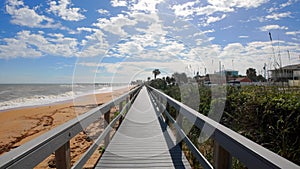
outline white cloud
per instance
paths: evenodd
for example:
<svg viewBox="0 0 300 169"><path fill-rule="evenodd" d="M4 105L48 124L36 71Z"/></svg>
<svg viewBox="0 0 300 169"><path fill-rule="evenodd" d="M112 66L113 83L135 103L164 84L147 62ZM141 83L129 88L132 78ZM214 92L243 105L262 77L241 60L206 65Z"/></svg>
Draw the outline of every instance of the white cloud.
<svg viewBox="0 0 300 169"><path fill-rule="evenodd" d="M243 36L239 36L239 38L244 39L245 38L249 38L249 36L241 35Z"/></svg>
<svg viewBox="0 0 300 169"><path fill-rule="evenodd" d="M283 3L278 6L270 7L272 8L268 9L269 14L270 13L274 11L277 11L291 5L299 1L300 0L288 0L287 2Z"/></svg>
<svg viewBox="0 0 300 169"><path fill-rule="evenodd" d="M134 20L127 18L129 17L122 14L120 14L114 17L110 17L109 19L104 18L100 18L97 20L98 22L93 24L93 26L96 26L106 31L114 34L120 36L126 36L127 34L123 28L123 27L128 26L132 26L136 24L137 22Z"/></svg>
<svg viewBox="0 0 300 169"><path fill-rule="evenodd" d="M206 34L215 32L215 30L213 29L209 29L211 30L207 30L200 32L195 33L193 36L194 37L206 35Z"/></svg>
<svg viewBox="0 0 300 169"><path fill-rule="evenodd" d="M144 49L138 41L129 41L129 42L118 44L118 51L122 56L131 55L131 56L134 55L141 53L143 50Z"/></svg>
<svg viewBox="0 0 300 169"><path fill-rule="evenodd" d="M139 60L149 59L156 60L162 58L166 59L164 55L159 56L161 52L165 51L169 52L173 52L175 51L170 51L168 47L164 49L162 48L168 46L171 44L164 41L166 41L164 37L159 37L155 35L152 36L151 34L146 34L144 35L134 35L129 38L131 39L124 39L123 42L119 43L112 47L110 51L110 55L116 57L128 57L132 59L141 59ZM165 42L163 47L160 45L164 42ZM179 50L175 46L174 50Z"/></svg>
<svg viewBox="0 0 300 169"><path fill-rule="evenodd" d="M166 46L161 47L161 49L159 49L159 51L164 52L166 52L176 56L176 55L181 53L186 47L187 46L185 46L181 43L179 43L175 41L170 41L172 42L168 42Z"/></svg>
<svg viewBox="0 0 300 169"><path fill-rule="evenodd" d="M248 9L252 8L256 8L269 1L270 0L254 0L256 1L250 0L219 0L208 0L208 4L209 3L214 6L228 8L228 7L230 8L235 7L240 8L244 8Z"/></svg>
<svg viewBox="0 0 300 169"><path fill-rule="evenodd" d="M233 27L234 26L230 25L226 27L222 27L221 30L225 30L229 29Z"/></svg>
<svg viewBox="0 0 300 169"><path fill-rule="evenodd" d="M225 13L234 12L234 9L229 7L218 6L208 5L209 6L199 7L198 8L196 11L196 14L199 15L204 15L208 16L213 14L219 12Z"/></svg>
<svg viewBox="0 0 300 169"><path fill-rule="evenodd" d="M79 57L90 57L101 56L101 57L105 54L108 49L109 45L107 41L106 40L106 36L101 30L97 29L92 29L92 34L85 36L85 37L81 42L82 49L76 53L76 56ZM86 30L84 31L91 30L88 28L84 28L81 30Z"/></svg>
<svg viewBox="0 0 300 169"><path fill-rule="evenodd" d="M204 34L216 32L215 31L214 29L210 29L210 30L203 31Z"/></svg>
<svg viewBox="0 0 300 169"><path fill-rule="evenodd" d="M87 27L86 27L79 27L78 26L77 31L79 31L79 33L83 31L90 32L91 32L95 29Z"/></svg>
<svg viewBox="0 0 300 169"><path fill-rule="evenodd" d="M71 0L58 0L58 2L54 1L50 1L49 4L50 6L49 11L54 13L56 15L60 17L64 20L71 21L79 21L85 19L85 17L82 13L81 15L82 9L78 8L74 8L70 7L74 4L71 3Z"/></svg>
<svg viewBox="0 0 300 169"><path fill-rule="evenodd" d="M99 42L95 43L91 44L93 45L88 45L84 47L82 51L78 51L76 54L77 57L95 57L97 56L101 57L104 53L105 55L106 49L107 48L103 47L103 44Z"/></svg>
<svg viewBox="0 0 300 169"><path fill-rule="evenodd" d="M172 6L172 8L177 16L181 16L186 17L192 15L195 11L195 5L199 3L200 2L195 1L192 1L182 4Z"/></svg>
<svg viewBox="0 0 300 169"><path fill-rule="evenodd" d="M157 5L166 0L150 0L152 1L146 0L137 0L133 1L123 0L111 0L111 5L114 7L127 7L127 9L131 12L143 11L144 12L155 12L157 10L156 7Z"/></svg>
<svg viewBox="0 0 300 169"><path fill-rule="evenodd" d="M293 55L300 52L299 47L300 47L299 43L294 43L282 41L274 40L273 43L276 44L275 53L275 59L274 56L272 46L269 41L255 41L247 43L244 45L237 43L231 43L224 47L220 55L222 58L222 64L225 63L225 68L231 67L232 63L231 63L233 59L235 63L235 69L241 70L244 75L247 68L252 67L256 67L257 71L261 71L265 62L268 66L268 68L274 69L274 62L279 60L278 56L279 50L284 51L289 50ZM287 57L281 57L283 65L287 65L289 62Z"/></svg>
<svg viewBox="0 0 300 169"><path fill-rule="evenodd" d="M171 9L173 9L176 16L185 17L183 18L190 19L195 15L200 16L206 16L207 19L200 19L200 25L203 26L207 26L211 23L218 21L225 18L227 16L223 13L228 13L233 12L238 8L245 8L247 9L256 8L260 6L269 1L270 0L255 0L257 1L249 0L229 0L231 1L225 0L207 0L208 4L203 4L202 1L198 1L188 2L181 4L177 4L172 6ZM216 17L210 16L216 13L219 14L224 14L220 17Z"/></svg>
<svg viewBox="0 0 300 169"><path fill-rule="evenodd" d="M207 41L210 42L216 38L214 37L208 37Z"/></svg>
<svg viewBox="0 0 300 169"><path fill-rule="evenodd" d="M98 67L99 65L99 63L93 62L80 61L75 64L88 67Z"/></svg>
<svg viewBox="0 0 300 169"><path fill-rule="evenodd" d="M135 35L131 37L132 40L140 44L141 46L146 47L146 46L151 47L157 47L157 43L156 43L158 38L154 37L156 36L152 34L147 34L143 35Z"/></svg>
<svg viewBox="0 0 300 169"><path fill-rule="evenodd" d="M257 71L261 71L265 62L269 66L273 67L273 58L272 47L269 41L256 41L244 44L238 43L231 43L222 48L220 45L213 44L209 46L199 46L195 48L190 48L173 40L167 39L163 39L152 43L157 45L154 50L144 46L143 39L150 35L139 35L131 38L129 42L125 42L114 47L114 51L121 51L121 53L131 53L130 57L125 57L121 54L121 56L125 59L117 63L102 63L98 64L92 63L86 63L83 65L95 67L100 66L105 68L98 72L97 76L102 77L105 73L114 74L114 80L118 79L122 82L121 78L130 79L135 77L139 74L144 80L148 76L152 77L151 72L154 68L158 68L163 72L167 72L163 75L170 75L175 72L185 72L192 76L197 67L203 72L205 66L207 69L208 73L213 73L214 71L218 71L219 64L219 60L211 56L217 56L225 67L225 69L231 69L234 61L234 69L240 70L240 74L245 74L247 68L252 67L256 68ZM289 50L293 55L299 50L299 44L295 43L290 43L282 41L274 41L274 43L279 44L280 49L285 50ZM192 65L193 69L191 70L185 70L188 65ZM288 61L283 58L283 64L288 63Z"/></svg>
<svg viewBox="0 0 300 169"><path fill-rule="evenodd" d="M242 44L238 43L231 43L227 45L223 48L223 49L220 54L220 57L224 59L229 59L237 57L236 55L242 56L245 51L245 47Z"/></svg>
<svg viewBox="0 0 300 169"><path fill-rule="evenodd" d="M160 3L164 1L165 0L140 0L138 1L136 2L138 3L133 3L129 9L133 11L139 11L154 12L156 11L156 6Z"/></svg>
<svg viewBox="0 0 300 169"><path fill-rule="evenodd" d="M289 0L285 3L283 3L279 6L282 8L289 6L298 1L299 0Z"/></svg>
<svg viewBox="0 0 300 169"><path fill-rule="evenodd" d="M12 18L11 23L23 26L42 28L57 28L61 26L58 24L54 24L54 20L50 18L43 15L39 15L34 9L30 9L29 6L24 5L24 2L21 0L8 0L6 6L6 12L12 16Z"/></svg>
<svg viewBox="0 0 300 169"><path fill-rule="evenodd" d="M104 9L99 9L96 11L100 14L105 15L109 15L110 13L110 12Z"/></svg>
<svg viewBox="0 0 300 169"><path fill-rule="evenodd" d="M224 14L220 17L215 17L209 16L206 22L209 26L210 23L213 23L221 20L225 18L226 16L226 14Z"/></svg>
<svg viewBox="0 0 300 169"><path fill-rule="evenodd" d="M242 44L238 43L232 43L228 44L227 46L225 46L223 50L227 52L234 53L240 53L244 51L244 48Z"/></svg>
<svg viewBox="0 0 300 169"><path fill-rule="evenodd" d="M193 35L194 37L199 36L206 35L206 34L215 32L215 29L208 29L210 30L206 30L201 32L196 33Z"/></svg>
<svg viewBox="0 0 300 169"><path fill-rule="evenodd" d="M24 2L21 0L9 0L8 3L9 4L13 6L24 6Z"/></svg>
<svg viewBox="0 0 300 169"><path fill-rule="evenodd" d="M199 15L204 15L208 16L213 14L217 12L222 12L224 13L229 12L233 12L235 7L236 8L244 8L248 9L252 8L256 8L269 1L270 0L255 0L257 1L249 0L229 0L231 1L225 0L208 0L209 5L203 6L202 7L200 1L188 2L183 4L179 4L172 6L172 8L177 16L181 16L185 17L190 16L194 14Z"/></svg>
<svg viewBox="0 0 300 169"><path fill-rule="evenodd" d="M199 2L187 2L187 3L180 5L175 5L171 8L174 10L175 15L183 17L187 17L195 15L201 16L202 15L208 16L213 14L217 12L233 12L234 10L233 8L218 6L209 5L205 6L201 6Z"/></svg>
<svg viewBox="0 0 300 169"><path fill-rule="evenodd" d="M146 22L151 24L152 23L159 21L159 17L157 13L151 13L147 14L142 12L130 12L128 13L129 17L134 18L134 20L136 20L138 22Z"/></svg>
<svg viewBox="0 0 300 169"><path fill-rule="evenodd" d="M114 7L126 7L127 5L127 1L125 0L111 0L111 5Z"/></svg>
<svg viewBox="0 0 300 169"><path fill-rule="evenodd" d="M261 31L267 31L277 29L287 30L289 28L285 26L273 25L267 25L259 28Z"/></svg>
<svg viewBox="0 0 300 169"><path fill-rule="evenodd" d="M274 13L266 16L267 19L271 19L278 20L282 18L289 17L291 17L291 12L285 12L281 13Z"/></svg>
<svg viewBox="0 0 300 169"><path fill-rule="evenodd" d="M19 31L16 37L12 38L5 38L4 40L5 44L0 45L0 58L4 58L29 57L40 57L44 55L53 55L58 56L69 57L74 56L78 49L77 48L78 42L77 44L77 39L66 37L61 34L48 34L48 37L45 37L45 35L40 33L38 34L34 34L29 31Z"/></svg>
<svg viewBox="0 0 300 169"><path fill-rule="evenodd" d="M178 60L171 62L165 62L147 61L133 62L135 61L124 60L123 62L109 63L101 63L97 64L89 62L81 63L77 63L83 66L84 66L96 68L100 68L101 67L100 71L97 71L95 78L100 81L104 78L106 78L102 76L106 74L111 74L114 76L109 77L108 81L121 82L130 82L131 80L142 79L146 80L148 76L149 77L153 78L152 70L156 68L159 68L162 73L161 73L160 77L165 76L170 76L175 72L186 72L186 68L188 65L192 65L196 68L196 64L192 62Z"/></svg>
<svg viewBox="0 0 300 169"><path fill-rule="evenodd" d="M295 36L299 34L300 34L300 31L292 31L284 33L287 35L291 35Z"/></svg>
<svg viewBox="0 0 300 169"><path fill-rule="evenodd" d="M20 57L29 58L33 58L40 57L44 54L43 53L34 49L30 48L28 48L27 44L17 39L9 38L5 38L4 40L6 43L6 45L0 45L0 58L3 59L10 59Z"/></svg>

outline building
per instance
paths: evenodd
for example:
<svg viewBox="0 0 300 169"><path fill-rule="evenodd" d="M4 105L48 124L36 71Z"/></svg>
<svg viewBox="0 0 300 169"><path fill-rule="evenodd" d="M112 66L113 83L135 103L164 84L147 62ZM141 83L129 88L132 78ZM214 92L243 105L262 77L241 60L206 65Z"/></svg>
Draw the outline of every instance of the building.
<svg viewBox="0 0 300 169"><path fill-rule="evenodd" d="M233 70L229 69L227 70L223 70L220 72L215 73L218 74L226 75L226 77L237 77L238 75L238 71L237 70Z"/></svg>
<svg viewBox="0 0 300 169"><path fill-rule="evenodd" d="M271 73L271 80L275 82L287 82L290 84L288 85L294 86L298 84L299 86L300 74L300 64L294 64L296 65L291 65L285 66L281 68L273 70L269 70Z"/></svg>
<svg viewBox="0 0 300 169"><path fill-rule="evenodd" d="M251 85L253 81L247 77L241 77L234 79L227 82L229 85L234 86L238 85L239 86Z"/></svg>
<svg viewBox="0 0 300 169"><path fill-rule="evenodd" d="M212 84L226 84L226 77L225 76L221 74L222 75L218 74L210 74L208 75L209 83Z"/></svg>
<svg viewBox="0 0 300 169"><path fill-rule="evenodd" d="M253 81L249 78L247 77L240 77L235 80L238 81L239 81L241 85L251 85Z"/></svg>

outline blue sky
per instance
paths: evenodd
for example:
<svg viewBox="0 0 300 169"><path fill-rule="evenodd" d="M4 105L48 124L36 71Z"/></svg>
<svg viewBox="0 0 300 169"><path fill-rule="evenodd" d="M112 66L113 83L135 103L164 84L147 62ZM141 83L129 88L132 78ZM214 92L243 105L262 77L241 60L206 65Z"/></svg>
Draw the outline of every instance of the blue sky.
<svg viewBox="0 0 300 169"><path fill-rule="evenodd" d="M136 79L146 79L153 76L151 72L156 68L161 70L163 76L170 75L175 72L184 72L192 77L197 71L201 74L218 72L220 61L224 69L236 69L241 74L245 74L247 68L252 67L256 69L259 74L264 74L263 67L265 63L268 69L273 69L277 66L300 63L300 0L208 0L204 1L170 0L136 0L132 1L118 0L84 0L53 0L41 1L19 0L7 0L1 1L0 16L0 83L39 83L106 82L129 82ZM269 31L272 37L270 42Z"/></svg>

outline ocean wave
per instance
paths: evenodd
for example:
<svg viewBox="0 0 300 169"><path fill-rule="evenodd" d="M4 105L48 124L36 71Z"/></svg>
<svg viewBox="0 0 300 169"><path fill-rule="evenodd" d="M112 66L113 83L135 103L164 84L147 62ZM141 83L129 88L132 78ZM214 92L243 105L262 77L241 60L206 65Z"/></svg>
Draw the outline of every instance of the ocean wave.
<svg viewBox="0 0 300 169"><path fill-rule="evenodd" d="M6 101L0 102L0 109L1 111L9 109L24 107L30 106L45 105L63 101L71 100L81 96L93 94L107 93L116 90L123 88L127 88L129 86L121 86L113 87L109 86L111 87L102 87L97 89L85 90L75 90L66 92L61 94L55 95L36 95L25 97L21 97L14 99ZM79 86L80 85L76 86L79 87Z"/></svg>
<svg viewBox="0 0 300 169"><path fill-rule="evenodd" d="M74 92L72 91L71 91L58 95L36 95L28 97L22 97L8 101L0 102L0 110L12 109L13 108L23 107L30 106L43 105L57 102L69 100L73 98L74 96Z"/></svg>
<svg viewBox="0 0 300 169"><path fill-rule="evenodd" d="M10 90L3 90L5 91L0 91L0 94L4 94L10 92Z"/></svg>

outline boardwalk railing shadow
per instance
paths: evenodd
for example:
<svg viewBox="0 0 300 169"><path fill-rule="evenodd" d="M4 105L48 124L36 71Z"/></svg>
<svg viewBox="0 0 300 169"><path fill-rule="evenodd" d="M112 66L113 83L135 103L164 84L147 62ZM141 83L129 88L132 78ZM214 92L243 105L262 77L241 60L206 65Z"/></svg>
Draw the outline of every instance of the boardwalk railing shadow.
<svg viewBox="0 0 300 169"><path fill-rule="evenodd" d="M184 164L182 160L182 157L185 158L183 153L182 152L181 146L179 142L177 145L176 140L176 139L172 134L172 132L170 128L168 128L167 120L163 117L161 109L159 107L161 106L157 105L157 104L153 98L151 98L151 101L154 107L156 107L155 109L157 117L159 121L163 134L169 149L169 152L171 156L173 163L177 163L179 165L175 165L175 168L177 169L181 169L180 165L181 166L184 166Z"/></svg>

